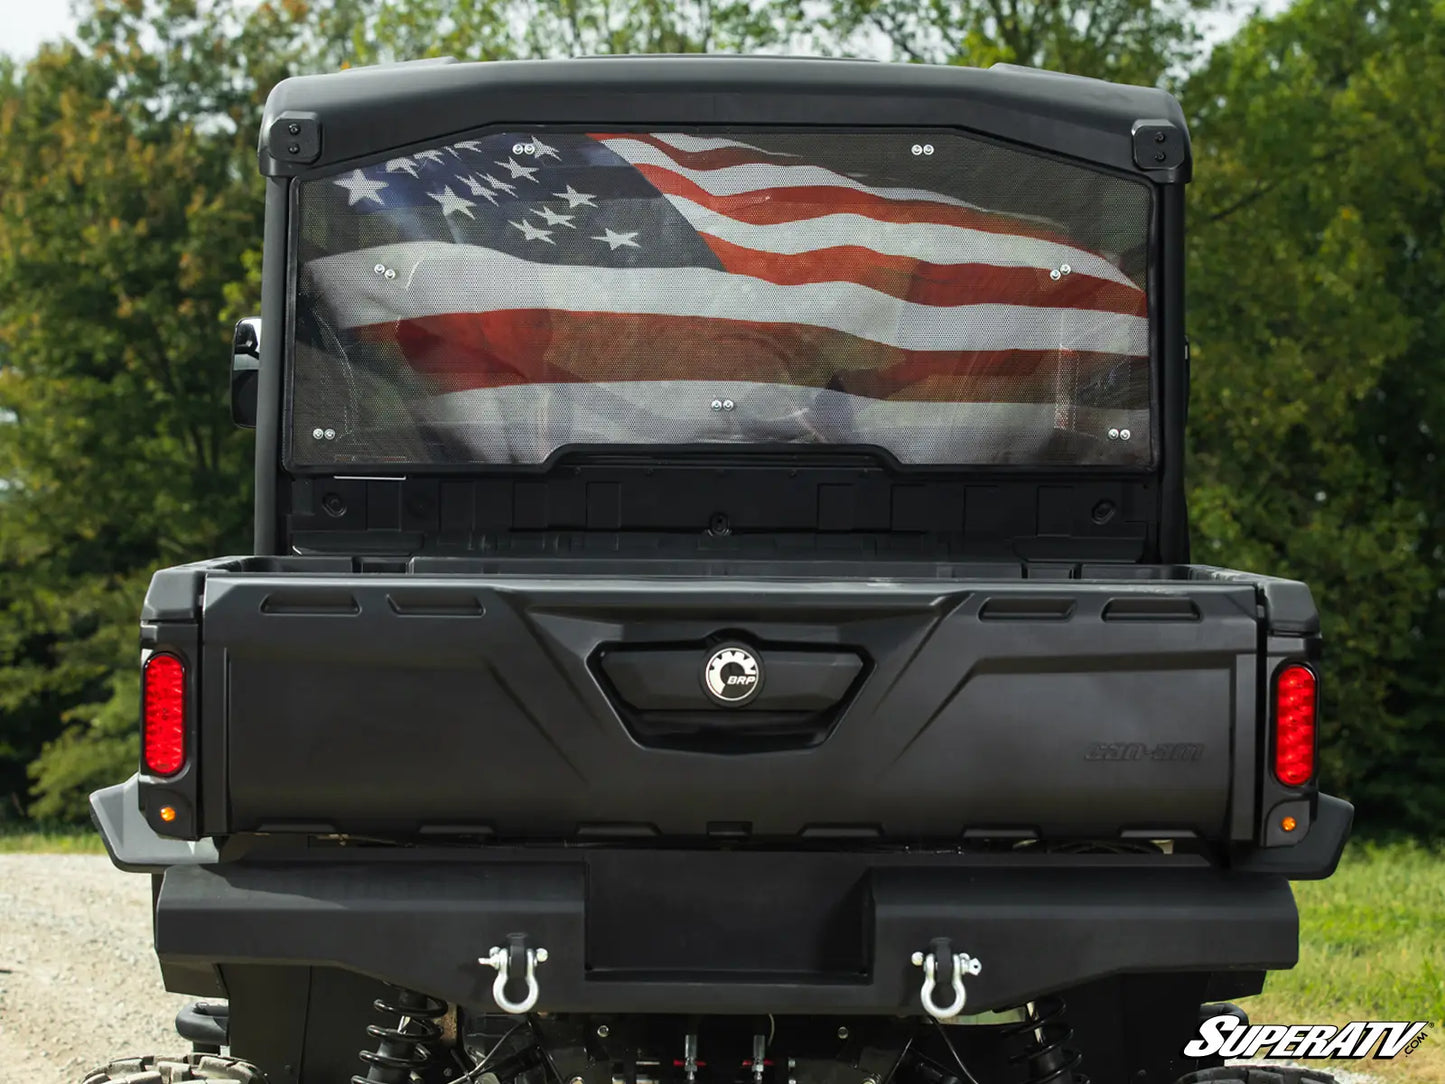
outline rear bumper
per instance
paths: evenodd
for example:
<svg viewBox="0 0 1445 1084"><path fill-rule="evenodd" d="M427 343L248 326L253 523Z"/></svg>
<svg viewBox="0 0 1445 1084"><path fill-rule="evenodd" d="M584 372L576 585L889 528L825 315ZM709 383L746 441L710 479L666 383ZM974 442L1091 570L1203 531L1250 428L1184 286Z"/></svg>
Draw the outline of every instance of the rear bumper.
<svg viewBox="0 0 1445 1084"><path fill-rule="evenodd" d="M542 1011L612 1013L904 1013L920 1011L921 974L910 958L939 937L981 961L982 971L965 982L970 1011L1007 1008L1044 993L1120 973L1271 970L1292 967L1297 959L1297 914L1288 880L1327 876L1337 861L1351 822L1349 805L1325 797L1307 839L1294 847L1243 855L1231 871L1185 855L968 854L854 850L770 851L639 848L320 848L251 853L224 862L212 847L148 837L145 822L122 816L135 800L133 782L92 796L94 818L118 867L162 874L156 905L155 945L170 986L194 993L222 992L227 965L305 965L340 968L431 993L476 1010L491 1009L494 972L478 960L515 933L549 954L537 971Z"/></svg>
<svg viewBox="0 0 1445 1084"><path fill-rule="evenodd" d="M201 967L264 963L334 966L414 988L475 1009L491 1009L494 972L477 961L515 932L549 954L539 970L539 1011L615 1013L918 1013L921 975L909 958L940 936L982 961L982 972L966 982L970 1011L1011 1007L1044 992L1121 972L1287 969L1297 961L1297 915L1288 883L1280 877L1239 877L1202 869L871 866L843 856L599 852L575 861L319 861L179 867L166 871L157 902L156 945L164 967L193 974ZM715 904L695 879L673 900L668 878L708 867L721 877ZM611 893L624 876L654 887L651 907L645 892Z"/></svg>

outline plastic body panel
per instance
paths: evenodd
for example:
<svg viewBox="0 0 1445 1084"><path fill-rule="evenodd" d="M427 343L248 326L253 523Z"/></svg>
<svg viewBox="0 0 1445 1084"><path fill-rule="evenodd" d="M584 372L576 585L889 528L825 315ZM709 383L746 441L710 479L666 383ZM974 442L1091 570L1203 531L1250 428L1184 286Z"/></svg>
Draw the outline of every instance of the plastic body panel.
<svg viewBox="0 0 1445 1084"><path fill-rule="evenodd" d="M148 627L200 625L203 645L200 690L201 822L160 834L188 836L259 830L411 836L442 834L534 839L687 838L954 840L967 836L1197 838L1247 842L1258 838L1262 657L1270 595L1293 598L1285 583L1209 569L1123 567L1114 578L1022 578L1022 570L875 566L871 579L846 565L723 563L707 569L641 562L499 562L483 573L471 562L423 561L370 573L351 560L291 558L218 561L159 573L147 601ZM821 744L728 754L640 746L593 661L607 647L669 648L736 639L768 651L848 650L868 666ZM1274 638L1308 656L1314 637ZM1282 618L1305 622L1300 602L1284 602ZM698 648L698 706L710 709L699 680L707 652ZM1286 796L1312 801L1312 786Z"/></svg>
<svg viewBox="0 0 1445 1084"><path fill-rule="evenodd" d="M710 852L633 849L492 848L485 852L431 848L418 851L325 852L175 868L165 873L157 908L157 950L168 975L188 968L244 963L331 965L420 989L472 1009L488 1008L493 974L475 959L516 932L550 953L538 973L541 1011L700 1013L917 1013L919 974L908 958L940 935L982 958L982 973L968 981L970 1007L981 1010L1012 1007L1050 990L1117 973L1283 969L1296 961L1297 913L1284 878L1231 876L1194 859L1148 856L1102 858L1007 855Z"/></svg>
<svg viewBox="0 0 1445 1084"><path fill-rule="evenodd" d="M273 88L262 119L259 163L265 175L292 175L492 123L728 123L957 126L1117 169L1151 173L1168 182L1187 180L1191 159L1183 114L1176 100L1164 91L1002 65L987 70L961 67L717 56L608 58L395 66L287 79ZM1176 153L1166 163L1139 162L1134 150L1134 127L1144 120L1176 133ZM272 130L314 118L321 131L316 154L277 155Z"/></svg>
<svg viewBox="0 0 1445 1084"><path fill-rule="evenodd" d="M1234 692L1258 662L1253 592L1221 584L1189 590L1199 618L1109 621L1104 613L1129 587L912 583L870 585L835 582L478 580L460 585L424 576L359 582L217 575L207 580L204 617L207 674L224 673L230 831L324 825L337 832L410 832L477 825L509 838L562 838L620 830L676 837L706 837L713 825L748 825L752 835L776 839L842 827L895 839L956 838L970 828L1030 829L1044 836L1114 836L1127 830L1219 838L1226 827L1234 735L1252 743L1258 720ZM714 638L752 643L761 655L835 643L853 648L871 662L871 672L825 741L813 749L732 757L636 747L585 662L608 644L683 644Z"/></svg>

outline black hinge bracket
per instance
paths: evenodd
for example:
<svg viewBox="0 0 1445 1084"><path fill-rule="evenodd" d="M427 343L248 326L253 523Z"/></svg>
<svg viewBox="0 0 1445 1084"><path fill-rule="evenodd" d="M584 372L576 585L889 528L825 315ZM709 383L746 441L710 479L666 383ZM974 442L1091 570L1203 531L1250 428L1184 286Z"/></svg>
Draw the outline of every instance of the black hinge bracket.
<svg viewBox="0 0 1445 1084"><path fill-rule="evenodd" d="M1170 120L1139 120L1134 123L1132 133L1134 161L1139 168L1150 170L1165 170L1174 169L1184 164L1186 157L1186 148L1184 132Z"/></svg>
<svg viewBox="0 0 1445 1084"><path fill-rule="evenodd" d="M287 111L276 117L267 129L266 153L276 162L298 164L308 164L320 158L322 144L322 126L317 114L308 112Z"/></svg>

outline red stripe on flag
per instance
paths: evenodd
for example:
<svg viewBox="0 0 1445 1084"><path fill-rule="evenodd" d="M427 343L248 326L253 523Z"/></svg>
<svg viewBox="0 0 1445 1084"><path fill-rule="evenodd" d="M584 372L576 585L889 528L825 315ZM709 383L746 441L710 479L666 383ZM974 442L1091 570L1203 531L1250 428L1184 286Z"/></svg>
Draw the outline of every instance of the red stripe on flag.
<svg viewBox="0 0 1445 1084"><path fill-rule="evenodd" d="M700 234L719 259L724 270L781 285L847 281L911 302L940 307L993 303L1056 309L1077 309L1147 317L1147 298L1143 291L1127 285L1078 273L1055 282L1044 269L983 264L937 264L902 256L885 255L862 246L841 246L794 254L780 254L751 249L705 233Z"/></svg>
<svg viewBox="0 0 1445 1084"><path fill-rule="evenodd" d="M1024 350L964 351L908 351L816 326L670 316L532 309L416 318L356 329L372 341L394 340L415 369L432 380L440 393L528 384L581 382L744 381L833 389L878 398L987 402L1054 402L1057 396L1056 377L1062 364L1081 376L1110 369L1126 359L1118 355Z"/></svg>
<svg viewBox="0 0 1445 1084"><path fill-rule="evenodd" d="M714 195L680 174L649 164L632 165L663 194L682 197L733 219L755 225L777 225L837 214L854 214L889 223L946 225L999 235L1028 237L1071 247L1082 253L1091 252L1074 241L1039 225L987 213L925 200L895 200L855 189L836 186L780 186L732 195Z"/></svg>

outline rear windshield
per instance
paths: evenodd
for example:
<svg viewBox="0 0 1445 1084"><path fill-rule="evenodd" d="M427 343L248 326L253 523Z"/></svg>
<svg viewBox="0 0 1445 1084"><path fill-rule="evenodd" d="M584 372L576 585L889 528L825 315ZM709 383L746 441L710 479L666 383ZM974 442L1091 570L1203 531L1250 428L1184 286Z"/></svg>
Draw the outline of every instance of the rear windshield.
<svg viewBox="0 0 1445 1084"><path fill-rule="evenodd" d="M565 448L630 445L823 445L879 448L904 465L1147 465L1152 459L1147 268L1151 193L1142 183L952 133L822 131L588 132L495 130L299 184L289 460L295 466L538 464Z"/></svg>

